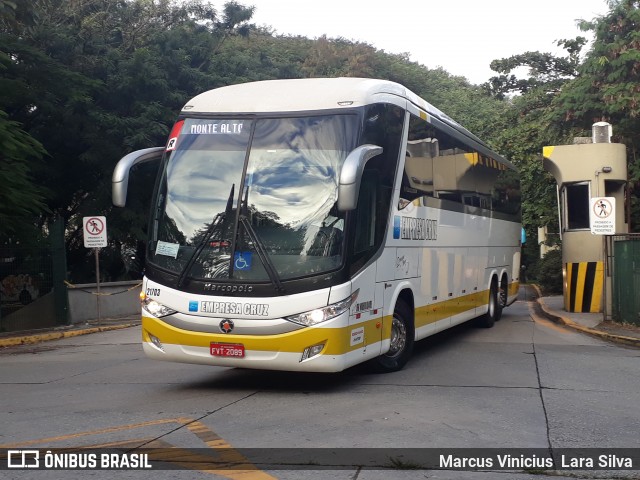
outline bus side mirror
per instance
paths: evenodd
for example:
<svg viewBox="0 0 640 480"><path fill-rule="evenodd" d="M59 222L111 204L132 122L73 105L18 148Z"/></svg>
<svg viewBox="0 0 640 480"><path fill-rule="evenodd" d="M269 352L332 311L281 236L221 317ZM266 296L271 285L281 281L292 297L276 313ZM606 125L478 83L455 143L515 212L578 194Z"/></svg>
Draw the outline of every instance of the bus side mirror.
<svg viewBox="0 0 640 480"><path fill-rule="evenodd" d="M353 150L346 158L342 167L339 179L337 207L339 211L347 211L356 209L361 179L366 163L372 158L382 153L384 148L374 145L362 145Z"/></svg>
<svg viewBox="0 0 640 480"><path fill-rule="evenodd" d="M125 207L126 203L129 175L130 170L134 165L147 162L161 159L165 147L153 147L132 152L123 157L117 164L113 172L112 179L112 202L114 206Z"/></svg>

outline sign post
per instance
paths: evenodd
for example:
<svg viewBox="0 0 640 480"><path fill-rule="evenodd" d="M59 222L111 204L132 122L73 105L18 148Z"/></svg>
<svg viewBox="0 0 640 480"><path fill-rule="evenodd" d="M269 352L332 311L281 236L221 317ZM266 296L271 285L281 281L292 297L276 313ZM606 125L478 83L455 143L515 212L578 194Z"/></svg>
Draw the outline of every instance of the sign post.
<svg viewBox="0 0 640 480"><path fill-rule="evenodd" d="M100 325L101 320L100 301L100 280L99 257L99 249L107 246L107 240L106 217L102 216L94 216L90 217L83 217L83 228L84 246L87 248L93 248L94 250L96 267L96 293L98 325Z"/></svg>
<svg viewBox="0 0 640 480"><path fill-rule="evenodd" d="M591 199L590 204L590 223L591 233L597 235L614 235L616 230L615 221L615 197L596 197Z"/></svg>

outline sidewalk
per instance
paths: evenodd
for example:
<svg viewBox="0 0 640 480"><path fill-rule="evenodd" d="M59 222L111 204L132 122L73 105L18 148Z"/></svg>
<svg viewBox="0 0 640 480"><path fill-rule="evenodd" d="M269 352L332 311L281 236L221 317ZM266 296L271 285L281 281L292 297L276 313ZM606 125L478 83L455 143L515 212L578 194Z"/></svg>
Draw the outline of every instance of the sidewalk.
<svg viewBox="0 0 640 480"><path fill-rule="evenodd" d="M46 341L72 337L94 333L121 329L139 325L141 322L140 315L125 317L101 319L100 321L96 320L70 325L34 330L28 330L16 332L6 332L0 333L0 348L5 347L21 345L34 344Z"/></svg>
<svg viewBox="0 0 640 480"><path fill-rule="evenodd" d="M640 326L625 325L610 321L604 321L603 313L575 313L565 311L563 296L549 296L536 298L540 313L553 321L578 331L610 341L630 346L640 347Z"/></svg>

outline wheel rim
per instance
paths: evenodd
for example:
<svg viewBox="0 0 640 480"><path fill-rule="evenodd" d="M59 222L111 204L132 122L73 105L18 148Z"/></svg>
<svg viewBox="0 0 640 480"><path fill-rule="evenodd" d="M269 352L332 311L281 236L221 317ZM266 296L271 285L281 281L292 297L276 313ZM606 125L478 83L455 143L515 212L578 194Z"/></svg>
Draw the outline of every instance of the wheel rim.
<svg viewBox="0 0 640 480"><path fill-rule="evenodd" d="M500 306L504 307L506 305L507 299L506 289L504 288L500 288L498 293L499 303L500 301Z"/></svg>
<svg viewBox="0 0 640 480"><path fill-rule="evenodd" d="M391 331L391 335L390 348L386 355L386 356L391 357L395 357L399 355L404 349L406 344L407 338L407 331L405 323L400 319L394 315L392 325Z"/></svg>

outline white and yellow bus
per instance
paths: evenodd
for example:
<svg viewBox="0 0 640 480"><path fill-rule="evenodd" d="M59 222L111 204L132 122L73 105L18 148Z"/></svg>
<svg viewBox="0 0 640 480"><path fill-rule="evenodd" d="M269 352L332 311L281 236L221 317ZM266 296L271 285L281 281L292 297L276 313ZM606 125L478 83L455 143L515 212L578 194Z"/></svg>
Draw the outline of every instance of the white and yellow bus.
<svg viewBox="0 0 640 480"><path fill-rule="evenodd" d="M223 87L200 94L185 104L165 146L133 152L120 160L113 174L113 203L124 207L130 168L137 163L161 159L151 210L146 267L142 293L142 337L145 354L154 359L220 366L295 371L336 372L369 360L379 371L399 371L409 359L415 341L474 318L481 326L490 327L518 294L521 243L519 178L514 166L463 127L400 84L389 81L353 78L262 81Z"/></svg>

